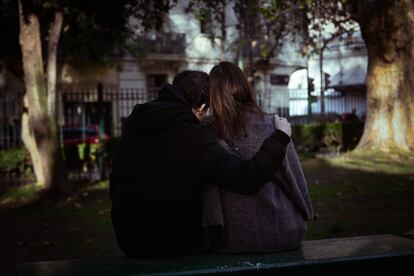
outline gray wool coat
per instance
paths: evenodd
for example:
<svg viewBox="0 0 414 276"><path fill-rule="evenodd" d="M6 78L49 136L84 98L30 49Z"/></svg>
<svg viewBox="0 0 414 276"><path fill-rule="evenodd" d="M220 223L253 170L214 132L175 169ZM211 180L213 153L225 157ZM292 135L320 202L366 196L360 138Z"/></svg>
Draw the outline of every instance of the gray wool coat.
<svg viewBox="0 0 414 276"><path fill-rule="evenodd" d="M287 146L285 158L282 163L282 167L276 172L274 180L265 184L257 194L251 195L243 195L220 189L212 183L207 183L203 189L203 226L206 230L207 241L212 240L210 228L216 229L213 235L217 235L218 228L222 239L221 243L210 249L218 253L236 253L275 252L289 250L300 247L307 230L306 221L313 218L313 210L309 195L306 181L294 146L291 141ZM273 114L265 114L264 118L252 112L248 117L248 121L246 129L246 135L234 143L231 147L223 141L219 141L228 152L238 155L249 160L259 149L264 140L274 131Z"/></svg>

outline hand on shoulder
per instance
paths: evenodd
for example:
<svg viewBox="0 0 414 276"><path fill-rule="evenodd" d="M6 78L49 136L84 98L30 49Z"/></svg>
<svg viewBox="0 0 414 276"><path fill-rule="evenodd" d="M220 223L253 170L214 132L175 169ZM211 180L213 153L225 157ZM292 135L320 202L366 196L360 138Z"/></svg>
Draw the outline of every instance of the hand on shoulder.
<svg viewBox="0 0 414 276"><path fill-rule="evenodd" d="M288 122L286 118L280 117L276 114L275 114L273 118L274 124L276 129L278 129L286 134L290 137L292 134L291 128L291 124Z"/></svg>

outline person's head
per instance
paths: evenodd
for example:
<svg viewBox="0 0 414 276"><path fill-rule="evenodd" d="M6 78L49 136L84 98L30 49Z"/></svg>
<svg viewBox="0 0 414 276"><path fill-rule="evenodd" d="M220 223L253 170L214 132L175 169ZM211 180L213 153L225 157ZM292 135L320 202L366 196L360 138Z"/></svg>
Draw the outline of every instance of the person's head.
<svg viewBox="0 0 414 276"><path fill-rule="evenodd" d="M186 70L177 74L174 78L172 85L182 91L187 101L190 105L194 114L195 114L200 121L203 118L209 106L209 76L207 73L199 71Z"/></svg>
<svg viewBox="0 0 414 276"><path fill-rule="evenodd" d="M255 99L255 95L244 73L239 67L232 63L227 61L224 61L213 67L210 73L210 102L216 130L218 136L227 138L233 140L244 134L247 121L247 113L252 111L262 115L263 113L257 104Z"/></svg>

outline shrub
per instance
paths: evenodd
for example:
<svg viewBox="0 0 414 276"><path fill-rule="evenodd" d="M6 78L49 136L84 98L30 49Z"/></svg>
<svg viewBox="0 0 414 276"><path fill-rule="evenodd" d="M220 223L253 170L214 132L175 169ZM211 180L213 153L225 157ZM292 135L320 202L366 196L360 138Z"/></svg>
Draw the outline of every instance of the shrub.
<svg viewBox="0 0 414 276"><path fill-rule="evenodd" d="M100 154L103 153L104 148L104 144L90 144L80 143L82 144L66 145L63 148L64 156L67 168L71 170L86 171L90 169L98 166L97 162Z"/></svg>
<svg viewBox="0 0 414 276"><path fill-rule="evenodd" d="M33 172L31 160L30 155L26 148L22 147L8 149L4 150L0 150L0 175L7 175L14 174L20 176L24 176L29 177L33 176Z"/></svg>
<svg viewBox="0 0 414 276"><path fill-rule="evenodd" d="M363 122L349 122L343 123L338 122L334 123L313 124L303 125L295 125L291 128L293 133L292 138L298 151L302 154L324 152L331 152L346 151L354 149L362 135L364 125Z"/></svg>

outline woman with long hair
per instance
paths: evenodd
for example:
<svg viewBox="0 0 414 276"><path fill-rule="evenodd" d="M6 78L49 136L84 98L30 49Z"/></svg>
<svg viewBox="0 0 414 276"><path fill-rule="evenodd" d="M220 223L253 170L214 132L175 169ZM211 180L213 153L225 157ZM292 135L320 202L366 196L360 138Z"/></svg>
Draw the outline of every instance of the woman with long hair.
<svg viewBox="0 0 414 276"><path fill-rule="evenodd" d="M253 194L238 194L219 188L212 184L207 184L204 189L203 216L203 225L206 229L208 245L212 251L225 253L274 252L288 250L300 247L307 229L306 221L313 217L313 212L304 175L292 142L290 142L286 151L286 155L281 167L275 175L274 179L263 186L260 190ZM271 114L264 113L256 103L255 95L243 71L233 63L224 61L213 67L210 73L210 103L212 114L212 126L218 138L219 143L229 152L238 156L243 159L249 159L258 151L262 142L279 126L278 121L283 119Z"/></svg>

